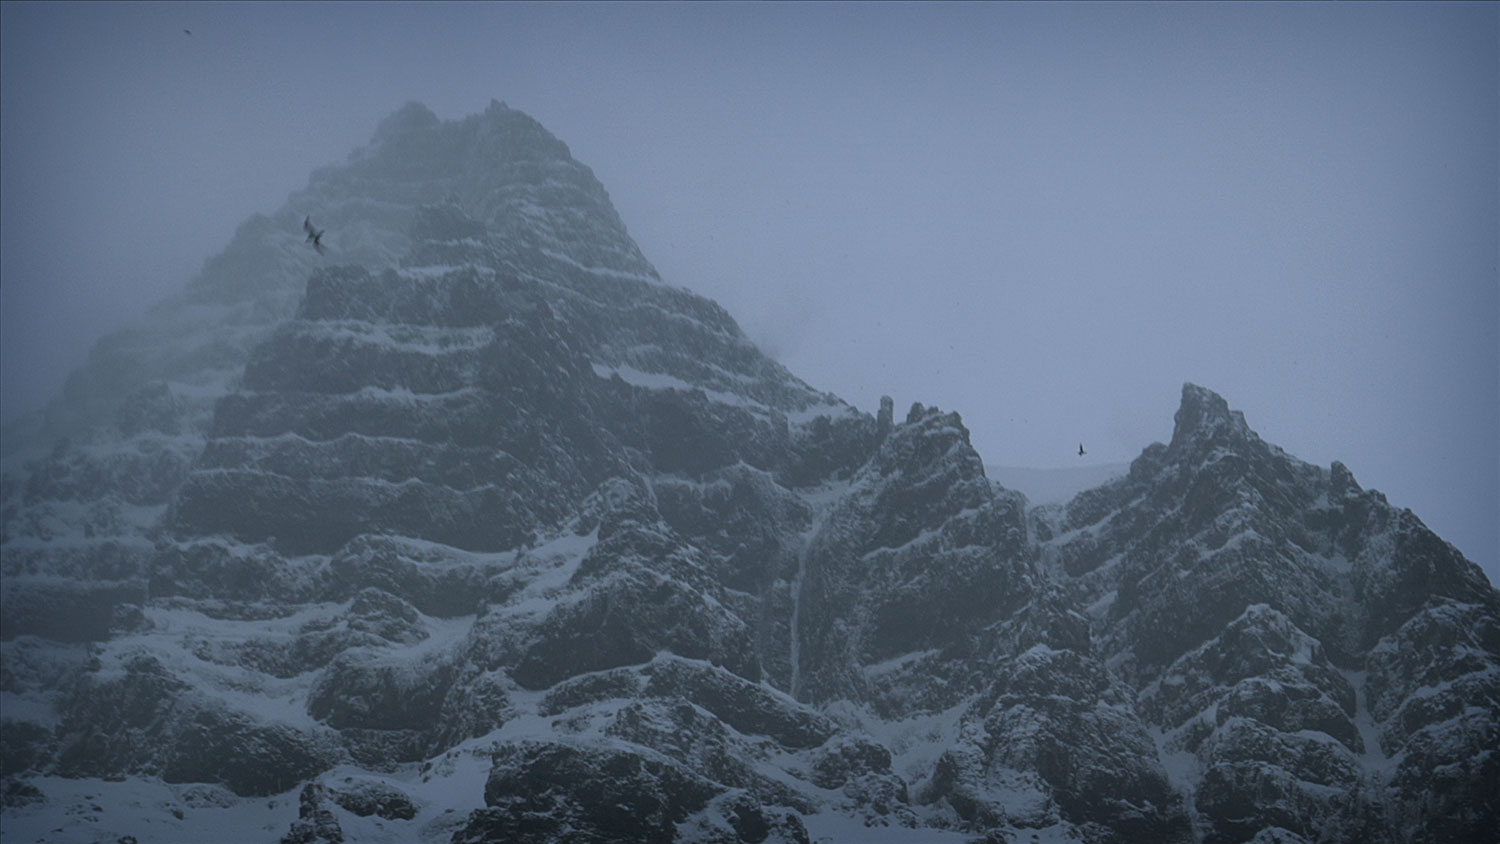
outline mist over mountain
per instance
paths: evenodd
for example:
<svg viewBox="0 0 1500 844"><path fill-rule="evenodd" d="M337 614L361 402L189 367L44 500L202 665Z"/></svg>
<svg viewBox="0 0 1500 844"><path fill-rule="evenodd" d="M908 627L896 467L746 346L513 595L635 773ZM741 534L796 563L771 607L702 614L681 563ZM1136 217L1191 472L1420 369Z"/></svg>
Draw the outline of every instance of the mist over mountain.
<svg viewBox="0 0 1500 844"><path fill-rule="evenodd" d="M99 345L45 411L8 432L0 493L0 752L6 841L573 842L1045 841L1384 842L1491 841L1500 815L1500 595L1458 550L1337 464L1315 467L1267 442L1216 392L1185 384L1170 442L1148 444L1134 462L1028 496L988 471L957 411L884 401L873 414L807 384L756 347L724 308L663 278L636 246L598 179L537 121L496 101L482 114L446 123L418 103L398 109L344 165L321 169L273 215L251 217L180 294ZM321 256L302 230L307 218L325 232Z"/></svg>

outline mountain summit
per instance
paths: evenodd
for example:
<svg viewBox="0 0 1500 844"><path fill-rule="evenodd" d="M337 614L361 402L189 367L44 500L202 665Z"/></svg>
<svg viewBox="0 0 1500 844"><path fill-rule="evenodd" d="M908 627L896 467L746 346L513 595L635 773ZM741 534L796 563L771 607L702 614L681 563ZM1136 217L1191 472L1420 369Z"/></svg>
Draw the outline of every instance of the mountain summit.
<svg viewBox="0 0 1500 844"><path fill-rule="evenodd" d="M874 417L809 386L760 352L717 304L664 281L636 247L594 175L534 119L495 102L481 115L445 122L417 103L400 108L346 164L322 169L274 215L252 217L180 295L99 346L40 421L46 434L8 448L1 491L4 830L6 840L268 841L617 842L1001 841L1406 842L1485 840L1500 820L1500 596L1456 550L1337 465L1316 468L1266 443L1213 391L1186 384L1171 443L1149 445L1123 475L1062 502L1036 505L989 478L958 413L915 404L900 422L888 398ZM306 246L308 217L330 232L326 258Z"/></svg>

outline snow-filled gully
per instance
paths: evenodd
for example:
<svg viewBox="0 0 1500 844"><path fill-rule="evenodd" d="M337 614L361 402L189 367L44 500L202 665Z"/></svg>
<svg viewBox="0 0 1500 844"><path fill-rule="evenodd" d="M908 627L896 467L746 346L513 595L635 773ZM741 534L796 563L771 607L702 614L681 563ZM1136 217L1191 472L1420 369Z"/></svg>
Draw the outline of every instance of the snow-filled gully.
<svg viewBox="0 0 1500 844"><path fill-rule="evenodd" d="M847 485L841 484L804 498L814 511L813 523L802 536L803 540L798 555L798 565L792 589L793 608L790 623L790 675L789 694L797 700L800 689L800 622L802 595L807 564L813 548L837 502L847 489Z"/></svg>

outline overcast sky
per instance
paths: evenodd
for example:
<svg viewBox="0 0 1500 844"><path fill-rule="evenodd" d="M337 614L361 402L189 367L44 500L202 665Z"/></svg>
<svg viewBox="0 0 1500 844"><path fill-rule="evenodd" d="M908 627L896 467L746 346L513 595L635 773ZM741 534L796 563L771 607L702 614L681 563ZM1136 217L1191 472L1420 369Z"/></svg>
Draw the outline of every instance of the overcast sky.
<svg viewBox="0 0 1500 844"><path fill-rule="evenodd" d="M320 165L341 162L401 103L418 99L446 120L471 115L496 98L539 119L600 177L636 240L667 281L718 299L765 350L807 381L872 412L881 394L961 411L987 464L1042 467L1129 461L1152 441L1166 441L1184 380L1218 390L1268 440L1313 463L1346 462L1360 482L1415 512L1500 582L1500 304L1497 299L1499 33L1496 4L786 4L6 3L0 6L0 206L0 390L7 419L46 401L95 340L181 288L250 213L274 211Z"/></svg>

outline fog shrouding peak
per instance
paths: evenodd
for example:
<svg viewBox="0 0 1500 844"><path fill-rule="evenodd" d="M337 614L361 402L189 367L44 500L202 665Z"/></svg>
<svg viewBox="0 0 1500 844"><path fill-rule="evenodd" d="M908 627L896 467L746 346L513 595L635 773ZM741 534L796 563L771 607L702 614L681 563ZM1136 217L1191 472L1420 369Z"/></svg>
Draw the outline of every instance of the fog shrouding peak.
<svg viewBox="0 0 1500 844"><path fill-rule="evenodd" d="M596 172L538 120L498 102L452 119L412 98L339 164L320 166L270 212L250 214L188 283L98 342L55 399L0 467L0 651L6 667L4 837L31 840L214 840L220 828L286 832L282 841L384 840L553 844L560 834L604 843L859 840L874 827L907 844L981 837L1113 841L1241 840L1258 829L1346 844L1377 838L1473 840L1500 824L1493 739L1500 727L1500 593L1455 546L1337 462L1306 462L1262 424L1261 405L1181 381L1171 436L1140 441L1127 467L1093 416L1065 414L1071 390L1108 417L1108 383L1066 374L1134 355L1132 344L1008 348L998 331L982 355L923 319L921 295L948 295L981 307L987 294L923 283L938 268L912 264L908 295L867 327L903 364L881 378L923 377L906 413L884 394L873 413L812 385L764 351L716 299L649 264ZM935 402L944 367L979 373L989 390ZM1149 329L1192 333L1200 319L1231 336L1241 314L1199 314L1184 325L1158 317ZM1068 468L986 471L985 458L1019 453ZM871 304L854 296L808 322L820 334ZM1028 411L1053 423L1046 448L1024 449ZM811 279L810 251L775 256ZM1180 370L1215 352L1201 335ZM1041 398L1019 386L1032 374L1052 380ZM750 235L742 243L791 248L794 239ZM980 443L969 424L1011 437ZM889 225L884 212L859 216L859 226Z"/></svg>
<svg viewBox="0 0 1500 844"><path fill-rule="evenodd" d="M0 414L10 421L54 398L100 337L126 326L234 254L235 231L290 230L293 262L319 258L299 234L302 218L263 218L365 138L416 133L495 109L530 115L596 175L639 249L640 267L721 303L758 345L807 382L869 409L882 394L961 410L984 459L1000 466L1118 465L1171 433L1169 419L1183 381L1211 385L1250 413L1264 439L1323 467L1340 460L1500 578L1500 449L1500 298L1497 294L1497 9L1493 4L1117 5L1110 4L794 5L193 5L4 3L3 14L3 283L0 287ZM373 246L317 212L332 262Z"/></svg>

